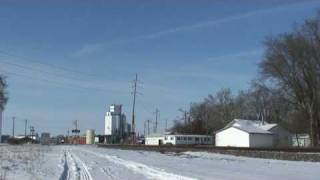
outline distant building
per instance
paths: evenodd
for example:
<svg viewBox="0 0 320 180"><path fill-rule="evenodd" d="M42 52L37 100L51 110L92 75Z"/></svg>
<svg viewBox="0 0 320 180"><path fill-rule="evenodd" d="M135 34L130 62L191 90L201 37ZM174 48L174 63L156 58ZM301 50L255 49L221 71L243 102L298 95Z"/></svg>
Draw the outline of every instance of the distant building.
<svg viewBox="0 0 320 180"><path fill-rule="evenodd" d="M41 132L40 143L40 144L45 145L49 145L51 140L50 137L50 133L44 133L46 132L42 133Z"/></svg>
<svg viewBox="0 0 320 180"><path fill-rule="evenodd" d="M125 132L126 127L125 129L124 127L126 124L126 117L123 113L122 115L122 105L116 105L114 104L110 106L108 111L106 112L105 119L105 135L119 135Z"/></svg>
<svg viewBox="0 0 320 180"><path fill-rule="evenodd" d="M148 136L145 139L145 145L154 146L156 146L164 144L164 135L160 134L152 134Z"/></svg>
<svg viewBox="0 0 320 180"><path fill-rule="evenodd" d="M175 134L171 135L165 135L164 140L164 144L181 145L213 145L213 136L203 135L196 135L192 134L190 135L178 134Z"/></svg>
<svg viewBox="0 0 320 180"><path fill-rule="evenodd" d="M10 135L2 135L1 140L0 144L1 143L8 143L8 141L10 137Z"/></svg>
<svg viewBox="0 0 320 180"><path fill-rule="evenodd" d="M122 113L122 105L119 105L113 104L108 108L110 109L106 112L105 119L105 136L107 137L107 141L111 141L113 142L118 141L125 138L130 132L130 130L131 126L127 123L125 114Z"/></svg>
<svg viewBox="0 0 320 180"><path fill-rule="evenodd" d="M153 134L146 137L145 138L145 145L155 146L160 145L213 145L213 138L212 136L204 135L197 135L191 134L193 135L177 134L168 134L164 135L160 134Z"/></svg>
<svg viewBox="0 0 320 180"><path fill-rule="evenodd" d="M311 146L311 142L310 135L308 134L294 134L296 135L292 135L292 146L297 147L309 147Z"/></svg>

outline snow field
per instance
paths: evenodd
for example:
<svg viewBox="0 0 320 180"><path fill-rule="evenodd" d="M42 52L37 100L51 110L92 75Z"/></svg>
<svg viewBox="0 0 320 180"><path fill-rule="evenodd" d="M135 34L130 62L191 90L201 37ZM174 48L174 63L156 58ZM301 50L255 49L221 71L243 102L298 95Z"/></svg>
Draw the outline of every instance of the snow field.
<svg viewBox="0 0 320 180"><path fill-rule="evenodd" d="M241 180L266 180L279 179L298 180L302 179L315 180L319 180L320 163L284 161L263 159L258 159L200 152L171 153L163 154L156 152L123 150L99 148L92 146L46 146L32 145L30 146L0 146L0 179L31 180L54 180L105 180L143 180L147 179L158 180L192 180L197 179L202 180L230 180L234 179Z"/></svg>

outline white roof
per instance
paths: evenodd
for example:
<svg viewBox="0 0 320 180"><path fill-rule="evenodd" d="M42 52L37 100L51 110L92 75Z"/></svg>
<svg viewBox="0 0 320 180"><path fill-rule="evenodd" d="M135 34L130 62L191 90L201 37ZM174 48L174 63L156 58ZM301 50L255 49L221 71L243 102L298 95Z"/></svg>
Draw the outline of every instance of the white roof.
<svg viewBox="0 0 320 180"><path fill-rule="evenodd" d="M251 120L235 119L224 128L218 132L232 127L249 133L266 134L272 134L269 130L278 125L276 124L274 124L262 123L262 121L258 120Z"/></svg>
<svg viewBox="0 0 320 180"><path fill-rule="evenodd" d="M263 124L265 125L261 125L260 128L265 130L268 131L269 131L273 128L279 125L277 124Z"/></svg>

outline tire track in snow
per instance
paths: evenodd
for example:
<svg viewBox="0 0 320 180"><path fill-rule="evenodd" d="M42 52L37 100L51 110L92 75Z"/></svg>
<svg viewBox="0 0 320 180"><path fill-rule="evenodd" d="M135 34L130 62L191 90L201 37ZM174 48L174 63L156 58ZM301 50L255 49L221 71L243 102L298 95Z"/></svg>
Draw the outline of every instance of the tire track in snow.
<svg viewBox="0 0 320 180"><path fill-rule="evenodd" d="M78 174L78 178L82 180L93 180L93 179L90 172L89 171L87 165L76 155L71 151L71 153L69 152L71 159L71 160L76 168ZM78 166L80 165L81 167Z"/></svg>
<svg viewBox="0 0 320 180"><path fill-rule="evenodd" d="M65 151L64 153L63 157L64 156L62 164L63 164L63 171L59 179L60 180L67 180L69 175L69 169L67 161L67 155Z"/></svg>
<svg viewBox="0 0 320 180"><path fill-rule="evenodd" d="M64 152L64 156L63 171L59 179L60 180L93 180L93 179L85 163L76 155L69 150L68 150Z"/></svg>
<svg viewBox="0 0 320 180"><path fill-rule="evenodd" d="M94 152L92 151L81 149L77 149L80 151L86 152L105 159L115 164L117 164L125 167L135 172L146 176L151 179L162 180L197 180L194 178L188 177L175 174L166 172L163 170L159 170L151 167L144 164L139 163L132 161L128 161L117 157Z"/></svg>
<svg viewBox="0 0 320 180"><path fill-rule="evenodd" d="M101 168L102 172L105 174L112 180L116 179L113 174L110 168L108 167L106 168Z"/></svg>

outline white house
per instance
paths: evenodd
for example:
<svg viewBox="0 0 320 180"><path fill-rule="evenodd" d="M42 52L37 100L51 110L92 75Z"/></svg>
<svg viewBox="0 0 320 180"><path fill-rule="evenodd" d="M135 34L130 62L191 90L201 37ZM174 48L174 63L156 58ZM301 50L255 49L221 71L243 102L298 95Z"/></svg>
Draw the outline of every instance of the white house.
<svg viewBox="0 0 320 180"><path fill-rule="evenodd" d="M152 134L146 137L145 138L145 145L154 146L162 145L164 142L164 135L160 134Z"/></svg>
<svg viewBox="0 0 320 180"><path fill-rule="evenodd" d="M217 132L216 133L216 146L221 146L244 147L270 147L274 145L274 136L272 132L268 131L271 127L271 129L277 125L273 124L269 124L258 121L246 120L236 119L231 122L224 128Z"/></svg>

